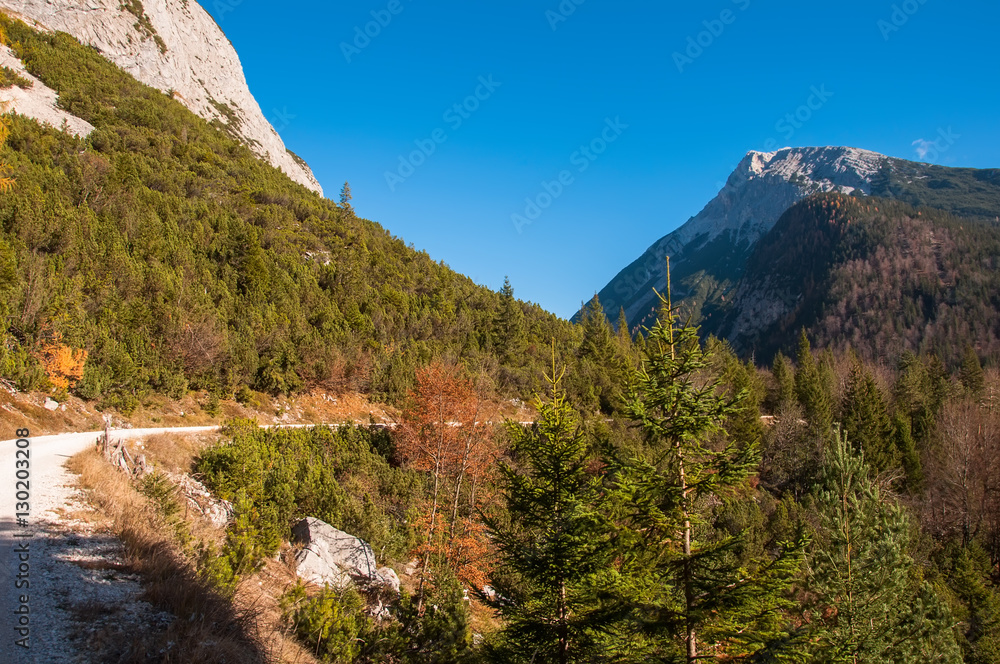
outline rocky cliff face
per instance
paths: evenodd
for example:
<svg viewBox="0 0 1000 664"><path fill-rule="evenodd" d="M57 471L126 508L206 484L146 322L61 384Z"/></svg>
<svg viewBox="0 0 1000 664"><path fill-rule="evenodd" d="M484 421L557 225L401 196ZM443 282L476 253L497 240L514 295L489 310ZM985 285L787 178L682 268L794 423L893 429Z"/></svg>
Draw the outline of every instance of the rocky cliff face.
<svg viewBox="0 0 1000 664"><path fill-rule="evenodd" d="M280 137L265 117L249 89L237 53L211 16L194 0L14 0L0 0L0 9L41 29L63 31L96 48L107 58L145 84L173 94L191 110L207 120L218 120L257 154L301 184L321 194L322 190L308 166L288 151Z"/></svg>
<svg viewBox="0 0 1000 664"><path fill-rule="evenodd" d="M872 181L889 158L873 152L847 147L823 147L819 148L789 148L769 153L751 151L742 160L719 193L701 212L675 231L657 241L638 259L618 274L598 295L606 311L614 320L620 307L624 307L629 322L634 327L650 323L659 303L652 288L662 291L666 288L666 257L670 256L674 291L678 299L688 299L689 313L698 318L712 314L703 307L713 300L724 301L726 291L742 274L746 259L756 242L772 228L782 214L794 203L814 193L831 191L871 193Z"/></svg>

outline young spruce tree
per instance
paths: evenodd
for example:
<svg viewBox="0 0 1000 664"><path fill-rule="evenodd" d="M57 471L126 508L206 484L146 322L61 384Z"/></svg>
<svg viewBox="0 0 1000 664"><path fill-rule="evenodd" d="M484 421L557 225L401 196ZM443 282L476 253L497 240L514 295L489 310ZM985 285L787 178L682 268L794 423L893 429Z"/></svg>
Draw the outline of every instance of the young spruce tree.
<svg viewBox="0 0 1000 664"><path fill-rule="evenodd" d="M970 396L980 399L985 391L985 376L977 354L975 350L971 345L967 345L964 353L959 375L961 383Z"/></svg>
<svg viewBox="0 0 1000 664"><path fill-rule="evenodd" d="M774 359L772 373L776 384L776 388L773 400L776 414L792 407L796 399L794 368L788 358L779 352Z"/></svg>
<svg viewBox="0 0 1000 664"><path fill-rule="evenodd" d="M810 344L804 328L800 335L797 356L798 370L795 377L795 385L797 396L804 409L810 432L819 440L826 440L831 432L833 421L832 397L820 366L813 356Z"/></svg>
<svg viewBox="0 0 1000 664"><path fill-rule="evenodd" d="M578 363L571 381L567 386L568 391L579 396L578 407L596 409L608 414L613 412L620 397L620 386L625 359L618 339L596 294L582 309L581 322L583 337L577 352Z"/></svg>
<svg viewBox="0 0 1000 664"><path fill-rule="evenodd" d="M340 206L349 216L354 216L354 210L351 202L353 198L349 183L345 181L340 194Z"/></svg>
<svg viewBox="0 0 1000 664"><path fill-rule="evenodd" d="M492 341L494 351L502 364L509 365L518 363L524 346L526 337L523 311L514 296L514 290L508 278L506 276L500 295L500 305L493 324Z"/></svg>
<svg viewBox="0 0 1000 664"><path fill-rule="evenodd" d="M802 543L779 547L769 559L738 562L739 554L745 547L745 533L730 535L716 530L711 522L711 503L725 500L742 487L758 462L757 441L731 440L722 426L742 409L746 391L729 398L721 389L718 378L704 375L712 360L702 349L695 326L680 326L670 300L661 296L664 306L661 317L649 332L642 364L632 381L625 409L644 431L645 452L622 463L617 482L618 497L624 511L621 554L633 582L626 603L632 605L633 616L645 631L663 644L657 657L691 663L715 657L741 657L762 653L787 636L780 611L786 606L785 594L801 562Z"/></svg>
<svg viewBox="0 0 1000 664"><path fill-rule="evenodd" d="M895 432L885 399L873 376L859 362L852 367L843 405L843 429L849 441L858 449L862 449L867 463L876 473L897 467L901 461L895 438Z"/></svg>
<svg viewBox="0 0 1000 664"><path fill-rule="evenodd" d="M500 556L490 582L498 594L493 604L506 621L497 644L487 649L497 662L602 662L602 636L595 623L595 593L603 584L601 577L610 566L610 530L601 511L600 479L587 472L591 460L586 439L560 386L560 377L550 377L551 393L548 400L535 402L540 415L530 429L512 421L508 426L517 465L501 464L500 491L504 508L487 515L485 520Z"/></svg>

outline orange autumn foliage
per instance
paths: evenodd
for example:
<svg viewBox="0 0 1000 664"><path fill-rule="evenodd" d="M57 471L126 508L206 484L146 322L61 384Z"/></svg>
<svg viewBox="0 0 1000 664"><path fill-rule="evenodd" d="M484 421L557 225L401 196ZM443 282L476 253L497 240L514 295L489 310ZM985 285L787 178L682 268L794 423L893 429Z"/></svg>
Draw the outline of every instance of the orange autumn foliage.
<svg viewBox="0 0 1000 664"><path fill-rule="evenodd" d="M463 583L480 588L487 576L488 542L484 529L478 518L478 508L488 497L489 481L497 454L495 423L498 410L462 371L460 367L436 363L417 371L416 386L412 392L397 433L397 448L402 462L411 468L428 472L432 479L432 492L418 526L422 535L422 543L415 552L422 563L421 590L433 563L447 565Z"/></svg>
<svg viewBox="0 0 1000 664"><path fill-rule="evenodd" d="M76 385L83 377L87 355L87 351L83 349L75 349L61 343L61 335L57 332L47 334L48 338L40 343L35 355L42 366L50 382L57 390L65 391Z"/></svg>
<svg viewBox="0 0 1000 664"><path fill-rule="evenodd" d="M481 589L488 583L489 575L492 570L491 563L493 553L491 549L486 527L477 516L467 516L461 518L460 528L459 532L453 540L447 552L446 557L449 567L454 570L458 578L472 588Z"/></svg>

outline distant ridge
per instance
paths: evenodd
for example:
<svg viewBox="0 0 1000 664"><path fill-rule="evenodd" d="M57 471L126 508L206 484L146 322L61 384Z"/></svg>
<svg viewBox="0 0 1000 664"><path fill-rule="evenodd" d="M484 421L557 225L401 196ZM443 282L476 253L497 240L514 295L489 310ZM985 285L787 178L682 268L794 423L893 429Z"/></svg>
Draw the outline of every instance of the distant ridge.
<svg viewBox="0 0 1000 664"><path fill-rule="evenodd" d="M901 160L859 148L830 146L785 148L772 152L750 151L744 156L718 195L684 225L657 241L598 292L601 303L613 321L622 307L633 332L653 321L658 304L653 288L663 291L666 284L666 257L670 255L675 298L696 321L707 320L724 308L727 296L746 270L748 260L758 242L792 205L816 193L833 192L854 196L876 196L898 199L914 205L929 205L963 216L990 218L1000 213L1000 182L993 181L998 171L948 168Z"/></svg>

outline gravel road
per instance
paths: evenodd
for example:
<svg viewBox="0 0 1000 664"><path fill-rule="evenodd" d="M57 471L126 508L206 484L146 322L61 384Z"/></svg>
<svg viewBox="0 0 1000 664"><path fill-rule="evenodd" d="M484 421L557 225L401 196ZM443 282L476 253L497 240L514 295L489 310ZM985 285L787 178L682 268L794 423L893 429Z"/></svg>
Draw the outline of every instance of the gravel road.
<svg viewBox="0 0 1000 664"><path fill-rule="evenodd" d="M0 661L4 664L56 664L79 662L84 655L74 643L79 637L79 623L69 619L73 611L78 615L89 610L114 611L124 595L140 593L139 580L117 570L107 562L116 556L121 544L105 534L80 532L80 528L70 529L56 510L70 508L80 503L64 465L67 459L93 445L102 431L29 437L29 513L26 527L17 523L18 501L17 471L18 448L15 440L0 441ZM212 431L218 427L112 430L112 438L135 439L163 433L196 433ZM18 632L19 622L27 620L28 649L17 645L24 635Z"/></svg>

